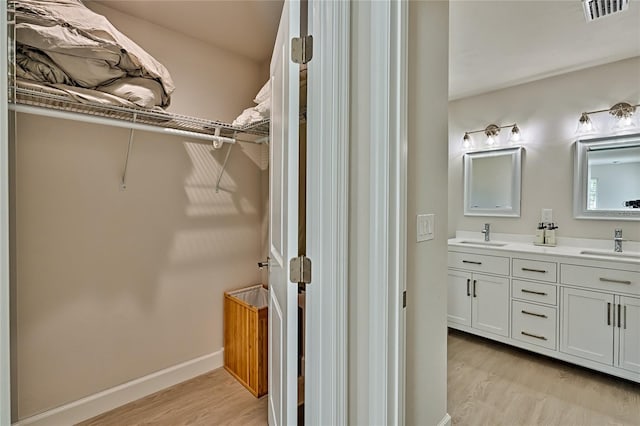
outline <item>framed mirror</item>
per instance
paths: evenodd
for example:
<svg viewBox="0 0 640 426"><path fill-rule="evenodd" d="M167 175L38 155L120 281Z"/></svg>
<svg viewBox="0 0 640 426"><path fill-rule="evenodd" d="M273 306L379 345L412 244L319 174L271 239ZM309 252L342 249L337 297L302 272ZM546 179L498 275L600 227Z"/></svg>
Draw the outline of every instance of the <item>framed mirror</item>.
<svg viewBox="0 0 640 426"><path fill-rule="evenodd" d="M574 177L574 218L582 219L640 220L640 134L616 136L586 140L578 140L575 144Z"/></svg>
<svg viewBox="0 0 640 426"><path fill-rule="evenodd" d="M510 148L469 153L464 155L464 216L483 216L520 217L521 185L521 159L522 147Z"/></svg>

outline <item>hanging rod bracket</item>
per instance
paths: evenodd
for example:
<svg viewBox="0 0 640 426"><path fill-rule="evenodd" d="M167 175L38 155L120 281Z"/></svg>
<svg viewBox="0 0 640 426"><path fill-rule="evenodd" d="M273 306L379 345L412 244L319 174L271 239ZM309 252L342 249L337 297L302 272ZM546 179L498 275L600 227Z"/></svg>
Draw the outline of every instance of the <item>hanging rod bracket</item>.
<svg viewBox="0 0 640 426"><path fill-rule="evenodd" d="M227 163L230 156L230 154L234 144L229 144L229 147L226 154L221 170L216 183L216 187L215 189L216 193L219 193L220 187L220 183L223 175L226 168Z"/></svg>
<svg viewBox="0 0 640 426"><path fill-rule="evenodd" d="M132 149L134 137L134 131L135 131L132 127L130 130L128 143L125 160L124 168L122 177L120 185L120 190L125 191L127 187L127 177L128 165L130 156ZM133 122L136 123L136 113L133 117Z"/></svg>

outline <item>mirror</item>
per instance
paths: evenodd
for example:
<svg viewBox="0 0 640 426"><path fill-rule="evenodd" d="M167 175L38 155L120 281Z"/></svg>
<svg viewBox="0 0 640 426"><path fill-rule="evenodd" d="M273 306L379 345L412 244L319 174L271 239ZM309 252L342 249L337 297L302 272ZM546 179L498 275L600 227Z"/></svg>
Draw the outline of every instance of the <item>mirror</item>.
<svg viewBox="0 0 640 426"><path fill-rule="evenodd" d="M469 216L495 216L520 217L521 167L521 147L469 153L464 155L464 215Z"/></svg>
<svg viewBox="0 0 640 426"><path fill-rule="evenodd" d="M589 219L640 220L640 134L628 136L619 136L577 141L575 145L574 178L574 217L581 219Z"/></svg>

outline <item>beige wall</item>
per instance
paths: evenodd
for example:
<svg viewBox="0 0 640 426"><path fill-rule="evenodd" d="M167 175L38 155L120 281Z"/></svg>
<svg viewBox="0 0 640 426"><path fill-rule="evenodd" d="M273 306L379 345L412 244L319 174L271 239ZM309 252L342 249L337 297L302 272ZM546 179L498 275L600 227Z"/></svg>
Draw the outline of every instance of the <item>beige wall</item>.
<svg viewBox="0 0 640 426"><path fill-rule="evenodd" d="M447 413L447 329L446 325L447 187L447 143L448 61L448 27L449 5L447 1L411 1L409 12L409 88L407 230L407 336L406 417L407 425L438 425ZM435 213L435 240L416 243L416 214Z"/></svg>
<svg viewBox="0 0 640 426"><path fill-rule="evenodd" d="M640 227L636 222L593 220L577 220L572 217L573 144L579 116L581 112L608 108L620 101L635 103L640 102L640 57L622 61L570 73L481 95L450 102L449 107L450 130L449 135L450 156L449 161L449 236L453 236L456 230L480 231L483 223L491 222L493 232L505 233L534 234L542 208L552 208L555 222L559 225L558 236L612 239L614 227L623 227L625 238L640 241ZM464 217L463 212L463 179L461 141L464 131L480 129L493 122L502 123L518 122L525 139L525 149L522 179L522 213L520 218ZM609 131L608 114L604 113L591 116L601 130Z"/></svg>
<svg viewBox="0 0 640 426"><path fill-rule="evenodd" d="M214 152L210 145L154 133L137 132L129 167L127 191L118 190L129 135L127 130L19 114L17 119L16 202L16 234L17 280L14 284L14 370L16 379L13 396L21 419L145 375L222 349L222 291L260 282L260 275L255 263L260 259L264 208L260 147L235 145L218 194L214 188L227 147ZM178 34L97 6L117 26L168 65L178 86L171 111L210 118L229 120L246 106L263 82L259 65Z"/></svg>
<svg viewBox="0 0 640 426"><path fill-rule="evenodd" d="M179 114L229 122L236 118L244 109L255 105L252 100L266 79L263 65L246 58L204 42L164 28L128 15L100 4L90 3L90 9L107 17L116 27L167 67L176 84L176 89L172 96L169 111ZM193 3L188 7L197 7L197 3Z"/></svg>

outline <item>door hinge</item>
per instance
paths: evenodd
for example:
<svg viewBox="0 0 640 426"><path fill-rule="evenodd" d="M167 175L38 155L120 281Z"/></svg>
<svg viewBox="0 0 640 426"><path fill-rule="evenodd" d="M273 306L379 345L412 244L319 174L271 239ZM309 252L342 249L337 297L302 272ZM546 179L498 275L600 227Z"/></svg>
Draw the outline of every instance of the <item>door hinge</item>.
<svg viewBox="0 0 640 426"><path fill-rule="evenodd" d="M311 260L303 255L298 257L290 259L290 281L297 284L302 283L306 284L311 283L311 277L312 267Z"/></svg>
<svg viewBox="0 0 640 426"><path fill-rule="evenodd" d="M407 300L406 298L407 294L406 290L404 290L402 296L402 307L405 308L406 308L407 304Z"/></svg>
<svg viewBox="0 0 640 426"><path fill-rule="evenodd" d="M305 64L309 62L312 58L313 54L313 38L310 34L306 36L293 38L291 44L291 55L293 63L301 64Z"/></svg>

